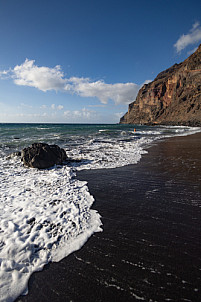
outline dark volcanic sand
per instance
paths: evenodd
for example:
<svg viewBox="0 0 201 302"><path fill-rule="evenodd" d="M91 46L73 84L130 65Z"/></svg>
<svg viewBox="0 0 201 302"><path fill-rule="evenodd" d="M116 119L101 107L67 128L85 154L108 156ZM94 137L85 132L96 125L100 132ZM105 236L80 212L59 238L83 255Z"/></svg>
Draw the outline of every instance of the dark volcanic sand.
<svg viewBox="0 0 201 302"><path fill-rule="evenodd" d="M16 301L78 301L82 302L99 301L194 301L201 301L201 133L193 136L174 138L160 143L150 148L139 164L108 170L90 170L77 173L79 179L88 181L90 191L96 199L93 208L98 210L102 217L104 231L93 235L83 247L82 249L72 254L58 263L51 263L41 272L33 274L29 283L29 294Z"/></svg>

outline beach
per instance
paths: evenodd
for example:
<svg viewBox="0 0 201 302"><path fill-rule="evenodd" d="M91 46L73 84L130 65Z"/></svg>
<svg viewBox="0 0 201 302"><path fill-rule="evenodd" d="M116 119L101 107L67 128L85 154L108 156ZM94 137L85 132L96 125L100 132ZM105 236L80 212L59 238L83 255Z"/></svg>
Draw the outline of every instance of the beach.
<svg viewBox="0 0 201 302"><path fill-rule="evenodd" d="M32 275L29 281L29 295L19 297L16 301L140 301L201 301L201 243L200 239L201 221L201 133L188 136L176 137L164 140L148 148L148 154L143 155L141 161L137 164L114 169L84 170L77 173L77 178L88 182L89 191L96 198L93 206L101 215L103 232L93 234L82 248L57 263L51 263L45 266L42 272L37 272Z"/></svg>

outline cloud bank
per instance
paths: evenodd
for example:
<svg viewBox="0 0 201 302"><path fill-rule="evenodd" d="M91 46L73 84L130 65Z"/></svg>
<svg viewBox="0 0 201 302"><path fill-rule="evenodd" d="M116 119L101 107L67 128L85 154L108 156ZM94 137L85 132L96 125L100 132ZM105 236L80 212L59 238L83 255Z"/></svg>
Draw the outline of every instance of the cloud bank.
<svg viewBox="0 0 201 302"><path fill-rule="evenodd" d="M199 22L195 22L197 23L194 23L191 29L188 34L183 34L174 45L174 46L176 49L177 53L179 53L188 46L191 45L192 45L201 41L201 27Z"/></svg>
<svg viewBox="0 0 201 302"><path fill-rule="evenodd" d="M74 119L78 120L76 119L83 119L88 120L92 118L93 118L93 119L97 117L97 112L92 110L90 110L86 108L82 108L81 110L69 111L71 110L64 111L64 116L67 118Z"/></svg>
<svg viewBox="0 0 201 302"><path fill-rule="evenodd" d="M107 104L108 100L113 100L117 104L128 104L135 100L137 94L140 86L134 83L126 83L106 84L103 80L93 81L89 78L84 78L74 77L66 78L63 73L59 64L53 68L45 67L46 66L39 67L35 65L35 61L26 59L24 63L6 71L0 71L0 77L3 78L11 77L16 85L33 87L45 92L51 90L67 92L74 94L74 93L82 97L95 97L99 99L102 104Z"/></svg>
<svg viewBox="0 0 201 302"><path fill-rule="evenodd" d="M70 85L70 89L75 92L79 95L83 97L96 97L100 100L102 104L107 104L107 103L109 99L113 100L116 104L127 104L133 101L136 97L138 91L140 87L136 84L132 83L126 83L106 84L104 81L100 80L93 82L89 81L91 80L87 78L79 78L73 77L68 80L69 84L68 83L67 88L68 90L68 85Z"/></svg>
<svg viewBox="0 0 201 302"><path fill-rule="evenodd" d="M63 77L65 76L61 70L61 67L58 65L53 68L43 67L39 67L35 65L34 66L35 61L26 59L24 63L20 65L15 66L13 70L9 70L12 74L12 78L14 79L14 83L18 85L25 86L35 87L36 88L43 91L52 90L62 90L65 85L66 81Z"/></svg>

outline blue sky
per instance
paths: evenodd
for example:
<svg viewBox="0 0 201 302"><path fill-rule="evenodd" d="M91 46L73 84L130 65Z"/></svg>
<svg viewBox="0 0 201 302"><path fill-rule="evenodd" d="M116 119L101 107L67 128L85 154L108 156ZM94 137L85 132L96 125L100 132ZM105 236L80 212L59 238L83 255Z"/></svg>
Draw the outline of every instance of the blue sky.
<svg viewBox="0 0 201 302"><path fill-rule="evenodd" d="M201 42L201 1L153 0L154 1L124 0L115 1L111 0L56 0L33 0L0 0L0 122L15 122L108 123L118 123L119 119L127 110L129 102L134 101L139 88L146 82L154 79L158 73L174 64L182 61L189 56Z"/></svg>

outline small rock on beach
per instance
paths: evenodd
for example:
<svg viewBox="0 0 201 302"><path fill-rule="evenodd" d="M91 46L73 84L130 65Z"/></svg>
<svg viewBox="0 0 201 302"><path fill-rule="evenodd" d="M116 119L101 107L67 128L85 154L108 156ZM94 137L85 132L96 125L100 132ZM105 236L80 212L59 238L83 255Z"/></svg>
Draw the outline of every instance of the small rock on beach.
<svg viewBox="0 0 201 302"><path fill-rule="evenodd" d="M50 145L43 143L33 143L30 147L26 148L23 149L21 153L21 160L23 161L24 165L29 167L41 169L49 168L55 165L56 164L60 165L61 164L67 160L67 156L65 150L56 145Z"/></svg>

